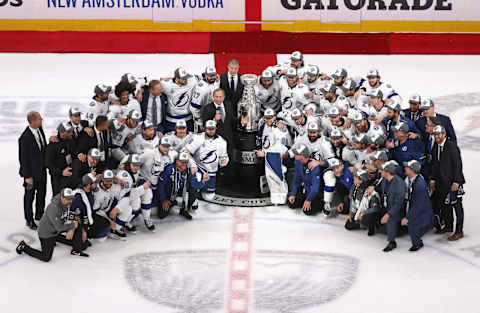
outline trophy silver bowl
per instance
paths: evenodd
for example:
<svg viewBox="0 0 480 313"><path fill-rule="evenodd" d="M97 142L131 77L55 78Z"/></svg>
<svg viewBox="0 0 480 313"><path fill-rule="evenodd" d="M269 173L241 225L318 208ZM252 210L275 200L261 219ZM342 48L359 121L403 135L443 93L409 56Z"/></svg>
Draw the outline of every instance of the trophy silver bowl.
<svg viewBox="0 0 480 313"><path fill-rule="evenodd" d="M257 83L258 79L257 75L253 74L243 74L240 78L244 86L244 90L241 99L238 104L238 116L240 120L243 117L248 117L248 121L246 125L240 128L243 132L253 132L257 131L259 126L259 122L261 118L260 109L257 103L256 98L254 87Z"/></svg>

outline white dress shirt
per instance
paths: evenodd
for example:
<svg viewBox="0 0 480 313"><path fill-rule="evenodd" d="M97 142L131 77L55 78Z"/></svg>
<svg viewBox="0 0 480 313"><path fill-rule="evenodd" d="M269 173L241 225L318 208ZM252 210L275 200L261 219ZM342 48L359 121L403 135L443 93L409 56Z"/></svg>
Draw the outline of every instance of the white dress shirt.
<svg viewBox="0 0 480 313"><path fill-rule="evenodd" d="M42 146L45 146L45 143L40 133L40 130L38 129L34 129L29 126L29 128L32 133L33 134L38 146L39 146L39 149L42 150Z"/></svg>
<svg viewBox="0 0 480 313"><path fill-rule="evenodd" d="M153 123L152 107L153 103L153 99L156 99L157 109L157 113L156 111L157 117L157 124L159 124L162 122L161 119L161 100L160 96L155 96L152 94L150 94L150 96L148 100L147 111L146 116L146 120Z"/></svg>
<svg viewBox="0 0 480 313"><path fill-rule="evenodd" d="M234 83L235 91L237 90L238 82L238 74L234 76L233 75ZM231 87L230 82L231 84L231 80L232 76L228 71L228 86Z"/></svg>

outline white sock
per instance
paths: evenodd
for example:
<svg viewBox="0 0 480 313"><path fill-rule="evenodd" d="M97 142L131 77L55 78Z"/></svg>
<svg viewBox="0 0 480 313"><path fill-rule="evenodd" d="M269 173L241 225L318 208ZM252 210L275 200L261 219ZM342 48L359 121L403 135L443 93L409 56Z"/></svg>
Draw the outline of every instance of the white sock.
<svg viewBox="0 0 480 313"><path fill-rule="evenodd" d="M145 220L149 220L150 218L151 210L142 210L142 215L144 219Z"/></svg>

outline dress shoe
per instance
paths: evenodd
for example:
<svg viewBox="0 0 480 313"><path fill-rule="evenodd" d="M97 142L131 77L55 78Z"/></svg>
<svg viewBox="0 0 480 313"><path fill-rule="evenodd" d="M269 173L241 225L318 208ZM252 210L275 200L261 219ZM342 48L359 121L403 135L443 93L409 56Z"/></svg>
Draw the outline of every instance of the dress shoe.
<svg viewBox="0 0 480 313"><path fill-rule="evenodd" d="M374 236L375 234L375 228L373 227L371 228L369 228L367 235L370 236Z"/></svg>
<svg viewBox="0 0 480 313"><path fill-rule="evenodd" d="M183 216L184 217L188 220L191 220L192 218L192 217L187 210L183 209L181 211L180 209L179 215Z"/></svg>
<svg viewBox="0 0 480 313"><path fill-rule="evenodd" d="M434 233L437 234L442 234L449 233L453 232L453 229L445 227L442 229L436 229L438 230Z"/></svg>
<svg viewBox="0 0 480 313"><path fill-rule="evenodd" d="M36 229L37 231L37 226L34 221L28 221L30 222L26 222L26 226L30 228L30 229L35 231Z"/></svg>
<svg viewBox="0 0 480 313"><path fill-rule="evenodd" d="M421 244L420 244L416 246L412 246L409 250L411 252L415 252L421 249L424 245L422 242Z"/></svg>
<svg viewBox="0 0 480 313"><path fill-rule="evenodd" d="M391 251L397 247L397 245L395 241L390 241L387 246L383 249L383 252L387 252Z"/></svg>
<svg viewBox="0 0 480 313"><path fill-rule="evenodd" d="M81 251L79 251L71 250L71 255L75 256L88 257L90 256L88 254Z"/></svg>
<svg viewBox="0 0 480 313"><path fill-rule="evenodd" d="M459 232L461 233L456 233L448 237L448 240L451 241L456 241L464 237L464 236L463 232Z"/></svg>
<svg viewBox="0 0 480 313"><path fill-rule="evenodd" d="M22 240L17 246L16 248L16 252L19 254L23 254L22 253L24 250L26 245L25 241Z"/></svg>

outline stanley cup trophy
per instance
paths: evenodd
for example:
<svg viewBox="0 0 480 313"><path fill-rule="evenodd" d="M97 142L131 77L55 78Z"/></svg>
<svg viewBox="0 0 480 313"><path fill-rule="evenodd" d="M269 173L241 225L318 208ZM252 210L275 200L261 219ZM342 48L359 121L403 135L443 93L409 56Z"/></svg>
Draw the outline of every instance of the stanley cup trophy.
<svg viewBox="0 0 480 313"><path fill-rule="evenodd" d="M263 198L268 197L268 189L265 177L265 167L263 158L257 158L255 150L259 148L260 144L257 140L257 135L261 116L259 104L257 104L254 86L256 85L258 79L256 75L252 74L245 74L240 77L244 85L244 89L242 97L238 104L238 120L248 121L243 124L239 122L234 133L235 139L233 157L233 164L234 168L236 185L236 191L239 197L250 198Z"/></svg>

